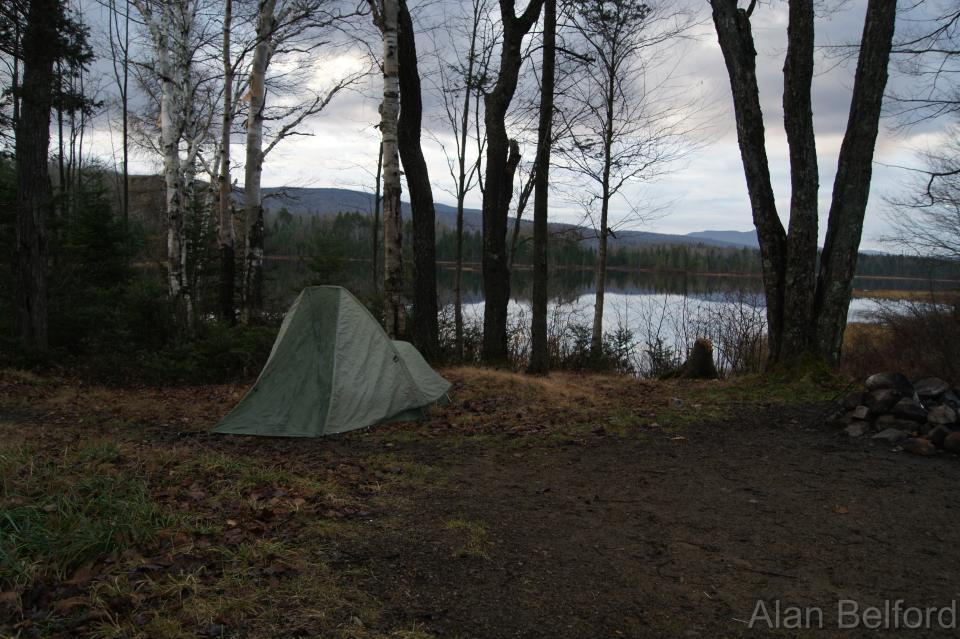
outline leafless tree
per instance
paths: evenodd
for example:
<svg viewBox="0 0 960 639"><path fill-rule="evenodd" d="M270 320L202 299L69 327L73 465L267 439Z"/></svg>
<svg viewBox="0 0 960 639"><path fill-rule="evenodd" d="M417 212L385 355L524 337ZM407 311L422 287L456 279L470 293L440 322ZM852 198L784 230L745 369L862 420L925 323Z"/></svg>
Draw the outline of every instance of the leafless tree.
<svg viewBox="0 0 960 639"><path fill-rule="evenodd" d="M813 357L835 362L839 358L871 179L872 162L893 37L897 3L890 0L868 0L847 126L840 152L823 251L817 266L817 203L818 177L811 99L814 47L814 0L790 0L784 80L784 122L790 148L792 195L789 228L785 231L777 212L767 159L751 19L758 2L751 0L745 8L739 7L737 0L711 0L713 20L730 80L740 149L762 258L769 341L769 365L791 365Z"/></svg>
<svg viewBox="0 0 960 639"><path fill-rule="evenodd" d="M493 27L489 18L489 0L471 0L465 21L466 27L461 35L464 42L453 40L436 51L447 50L449 54L457 57L454 63L439 61L439 90L443 106L442 123L452 135L454 143L452 153L442 141L440 145L446 156L450 176L454 186L451 192L456 201L456 230L455 267L453 291L454 301L455 350L458 358L463 358L463 330L462 294L464 206L467 195L479 184L485 139L479 135L480 110L484 87L493 51L492 43ZM474 126L477 130L476 150L470 143L469 137Z"/></svg>
<svg viewBox="0 0 960 639"><path fill-rule="evenodd" d="M261 190L263 163L266 157L277 145L290 136L306 134L300 129L304 121L324 110L336 95L366 75L367 70L351 73L336 79L323 91L304 95L301 90L299 98L293 105L267 106L267 94L270 83L269 71L271 63L283 56L299 61L298 68L309 67L305 64L313 53L329 42L330 33L337 30L344 21L361 13L360 5L350 11L342 11L338 4L329 0L258 0L254 45L248 83L246 130L246 153L244 187L244 204L246 255L243 282L243 319L247 320L261 311L263 304L263 258L264 218ZM273 77L273 92L294 91L290 85L304 85L304 77L292 82L289 73L286 78ZM268 121L274 126L271 132L265 127Z"/></svg>
<svg viewBox="0 0 960 639"><path fill-rule="evenodd" d="M569 142L560 146L565 161L564 168L580 177L584 184L580 199L596 231L599 245L596 269L596 299L591 342L591 355L598 358L601 351L608 240L615 230L611 217L611 204L629 184L642 180L650 180L670 169L675 161L692 149L695 118L676 118L678 112L692 110L695 104L686 93L680 100L671 84L669 71L655 65L654 58L663 58L669 49L695 23L693 16L666 3L637 3L630 0L587 0L578 4L570 16L568 28L575 33L573 40L589 58L579 65L579 81L573 84L562 99L565 107L559 110L570 133ZM621 222L642 214L631 206L632 215L622 218Z"/></svg>

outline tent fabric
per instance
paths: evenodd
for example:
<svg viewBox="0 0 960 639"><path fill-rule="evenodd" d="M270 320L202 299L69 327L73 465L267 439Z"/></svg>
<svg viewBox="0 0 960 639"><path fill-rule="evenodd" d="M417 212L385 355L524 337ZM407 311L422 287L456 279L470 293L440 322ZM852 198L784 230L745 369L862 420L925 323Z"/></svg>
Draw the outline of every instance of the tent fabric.
<svg viewBox="0 0 960 639"><path fill-rule="evenodd" d="M314 437L353 430L386 421L416 417L427 407L444 399L451 385L431 368L416 349L407 342L391 340L370 312L345 288L333 286L317 286L304 289L287 312L266 365L252 388L239 403L213 430L218 433L297 437Z"/></svg>

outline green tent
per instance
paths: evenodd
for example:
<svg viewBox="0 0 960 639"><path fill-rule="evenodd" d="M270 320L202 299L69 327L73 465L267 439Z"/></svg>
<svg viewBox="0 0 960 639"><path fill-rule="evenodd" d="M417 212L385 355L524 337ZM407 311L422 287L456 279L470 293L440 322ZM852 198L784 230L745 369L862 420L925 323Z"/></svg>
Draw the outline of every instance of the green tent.
<svg viewBox="0 0 960 639"><path fill-rule="evenodd" d="M268 360L254 386L231 412L215 428L213 432L270 436L313 437L352 430L391 420L414 418L430 405L445 398L451 384L437 374L410 343L392 340L366 308L346 289L334 285L304 288L286 315Z"/></svg>

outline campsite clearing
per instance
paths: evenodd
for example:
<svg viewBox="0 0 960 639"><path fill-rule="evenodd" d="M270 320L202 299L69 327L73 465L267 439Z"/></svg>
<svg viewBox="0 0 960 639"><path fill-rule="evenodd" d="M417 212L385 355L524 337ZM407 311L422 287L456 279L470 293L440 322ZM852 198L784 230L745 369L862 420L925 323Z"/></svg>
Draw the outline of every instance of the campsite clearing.
<svg viewBox="0 0 960 639"><path fill-rule="evenodd" d="M0 374L0 637L242 637L459 638L731 637L769 634L746 626L758 600L825 609L823 636L861 636L863 629L837 630L832 614L841 598L876 606L886 599L903 599L911 605L943 605L959 598L960 557L953 551L959 506L955 497L960 461L954 456L915 458L877 443L854 441L822 424L824 401L839 391L802 380L787 387L749 377L735 382L643 382L624 377L556 374L546 380L472 368L439 371L454 384L452 404L432 409L424 421L390 424L325 439L289 439L215 435L208 431L244 393L242 385L117 389L11 371Z"/></svg>

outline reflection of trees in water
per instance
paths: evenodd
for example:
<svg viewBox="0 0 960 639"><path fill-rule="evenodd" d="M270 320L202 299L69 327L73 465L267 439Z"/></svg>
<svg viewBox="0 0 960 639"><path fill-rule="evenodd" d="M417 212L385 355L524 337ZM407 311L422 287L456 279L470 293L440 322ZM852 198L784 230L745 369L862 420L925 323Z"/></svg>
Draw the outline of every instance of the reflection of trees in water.
<svg viewBox="0 0 960 639"><path fill-rule="evenodd" d="M721 301L733 293L762 293L762 283L759 277L728 275L707 275L677 272L648 272L608 270L608 292L628 295L679 295L702 301ZM267 288L278 307L283 307L295 297L304 286L320 283L344 285L360 297L372 292L368 261L343 261L332 273L320 274L311 269L309 257L302 260L268 261L266 274L268 279ZM570 269L553 270L550 282L551 298L563 300L573 299L594 293L594 269ZM955 283L923 280L855 278L855 288L865 290L892 290L925 291L933 289L955 288ZM483 300L481 272L477 269L463 271L463 298L465 304L477 303ZM512 291L514 299L521 302L529 301L532 285L532 271L518 268L512 275ZM454 269L443 266L438 269L438 289L442 304L452 300Z"/></svg>

